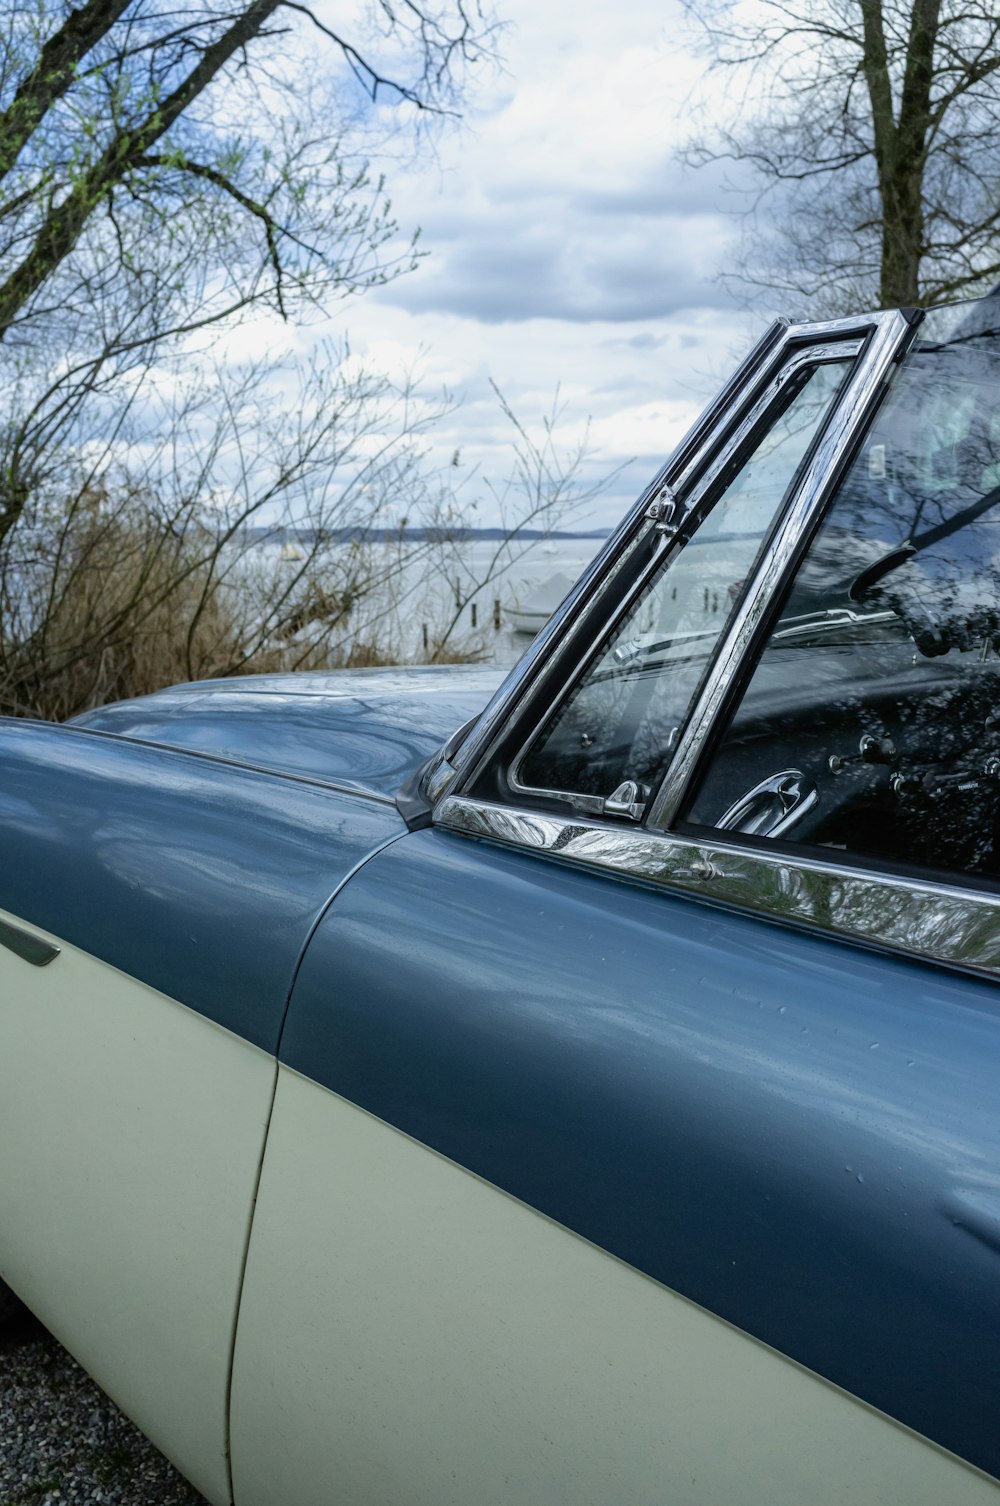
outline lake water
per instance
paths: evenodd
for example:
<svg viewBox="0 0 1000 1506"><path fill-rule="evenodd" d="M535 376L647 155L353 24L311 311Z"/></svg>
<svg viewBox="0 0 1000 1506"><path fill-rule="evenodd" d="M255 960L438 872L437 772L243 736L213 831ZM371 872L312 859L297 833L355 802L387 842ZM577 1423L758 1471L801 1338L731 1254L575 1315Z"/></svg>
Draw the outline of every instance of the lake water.
<svg viewBox="0 0 1000 1506"><path fill-rule="evenodd" d="M364 567L377 582L350 615L350 633L356 640L373 643L403 660L418 662L427 658L446 633L449 657L457 652L502 665L514 664L524 651L531 637L515 628L511 616L538 596L553 608L604 544L604 539L557 538L520 545L513 560L501 541L478 540L417 548L413 556L402 555L395 543L365 545ZM253 562L288 574L302 568L295 546L263 544L250 550ZM330 564L325 572L322 559L310 572L317 581L339 583L352 563L349 546L337 546L325 556Z"/></svg>

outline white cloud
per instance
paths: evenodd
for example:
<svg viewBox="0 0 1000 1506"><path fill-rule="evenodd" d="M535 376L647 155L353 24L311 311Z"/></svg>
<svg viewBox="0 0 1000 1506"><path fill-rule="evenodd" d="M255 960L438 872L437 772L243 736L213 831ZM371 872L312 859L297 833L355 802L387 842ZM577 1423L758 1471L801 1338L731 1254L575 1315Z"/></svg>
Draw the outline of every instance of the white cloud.
<svg viewBox="0 0 1000 1506"><path fill-rule="evenodd" d="M539 428L560 388L560 435L572 446L590 421L590 442L599 450L588 471L594 477L635 456L587 521L611 526L653 473L750 340L753 323L736 309L718 281L733 235L719 172L683 170L674 153L686 134L703 64L684 45L681 6L674 0L630 0L624 8L599 0L497 0L501 19L510 23L503 41L506 71L470 91L464 126L440 133L434 151L385 162L389 191L402 229L421 227L421 246L428 254L417 271L366 297L341 304L316 334L349 335L353 355L399 379L416 370L430 394L447 387L463 403L438 429L432 446L443 461L459 450L463 466L499 480L510 464L510 431L489 384L494 380L523 421ZM378 118L391 121L394 112L384 104Z"/></svg>

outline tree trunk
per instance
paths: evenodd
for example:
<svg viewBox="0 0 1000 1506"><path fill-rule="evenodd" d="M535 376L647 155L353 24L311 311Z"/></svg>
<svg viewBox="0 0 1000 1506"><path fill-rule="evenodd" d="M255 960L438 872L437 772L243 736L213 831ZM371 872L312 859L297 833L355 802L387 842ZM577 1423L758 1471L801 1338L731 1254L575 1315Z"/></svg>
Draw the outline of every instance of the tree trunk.
<svg viewBox="0 0 1000 1506"><path fill-rule="evenodd" d="M88 0L81 8L70 10L63 24L42 46L36 66L19 85L12 100L0 114L0 180L6 175L52 105L66 93L74 82L80 61L113 27L127 7L129 0Z"/></svg>
<svg viewBox="0 0 1000 1506"><path fill-rule="evenodd" d="M923 239L922 188L922 171L914 168L897 167L881 184L882 206L882 247L880 277L880 307L914 306L920 303L920 273Z"/></svg>
<svg viewBox="0 0 1000 1506"><path fill-rule="evenodd" d="M882 215L880 294L881 307L918 304L920 300L920 271L924 245L923 188L928 133L931 125L931 93L941 0L913 0L898 117L894 113L885 34L882 0L860 0L864 37L863 70L871 104L874 147Z"/></svg>

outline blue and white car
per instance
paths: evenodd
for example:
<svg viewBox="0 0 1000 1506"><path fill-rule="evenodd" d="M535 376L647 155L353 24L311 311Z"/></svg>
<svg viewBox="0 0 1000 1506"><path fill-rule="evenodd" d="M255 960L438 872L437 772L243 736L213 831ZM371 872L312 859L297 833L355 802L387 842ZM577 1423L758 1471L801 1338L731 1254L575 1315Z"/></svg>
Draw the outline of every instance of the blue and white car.
<svg viewBox="0 0 1000 1506"><path fill-rule="evenodd" d="M1000 298L929 313L907 310L769 329L512 672L431 669L208 682L88 713L70 725L0 721L0 1274L215 1506L636 1506L999 1505L1000 1462Z"/></svg>

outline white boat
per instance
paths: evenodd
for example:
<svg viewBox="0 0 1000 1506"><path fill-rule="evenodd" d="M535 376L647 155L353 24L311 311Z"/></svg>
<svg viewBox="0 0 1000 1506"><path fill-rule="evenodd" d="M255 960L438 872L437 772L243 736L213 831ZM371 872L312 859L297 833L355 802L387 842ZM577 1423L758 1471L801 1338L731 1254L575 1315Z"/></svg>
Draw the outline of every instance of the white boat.
<svg viewBox="0 0 1000 1506"><path fill-rule="evenodd" d="M506 618L515 632L532 635L537 633L560 604L575 582L564 573L557 573L544 582L537 584L522 598L516 598L504 608Z"/></svg>

